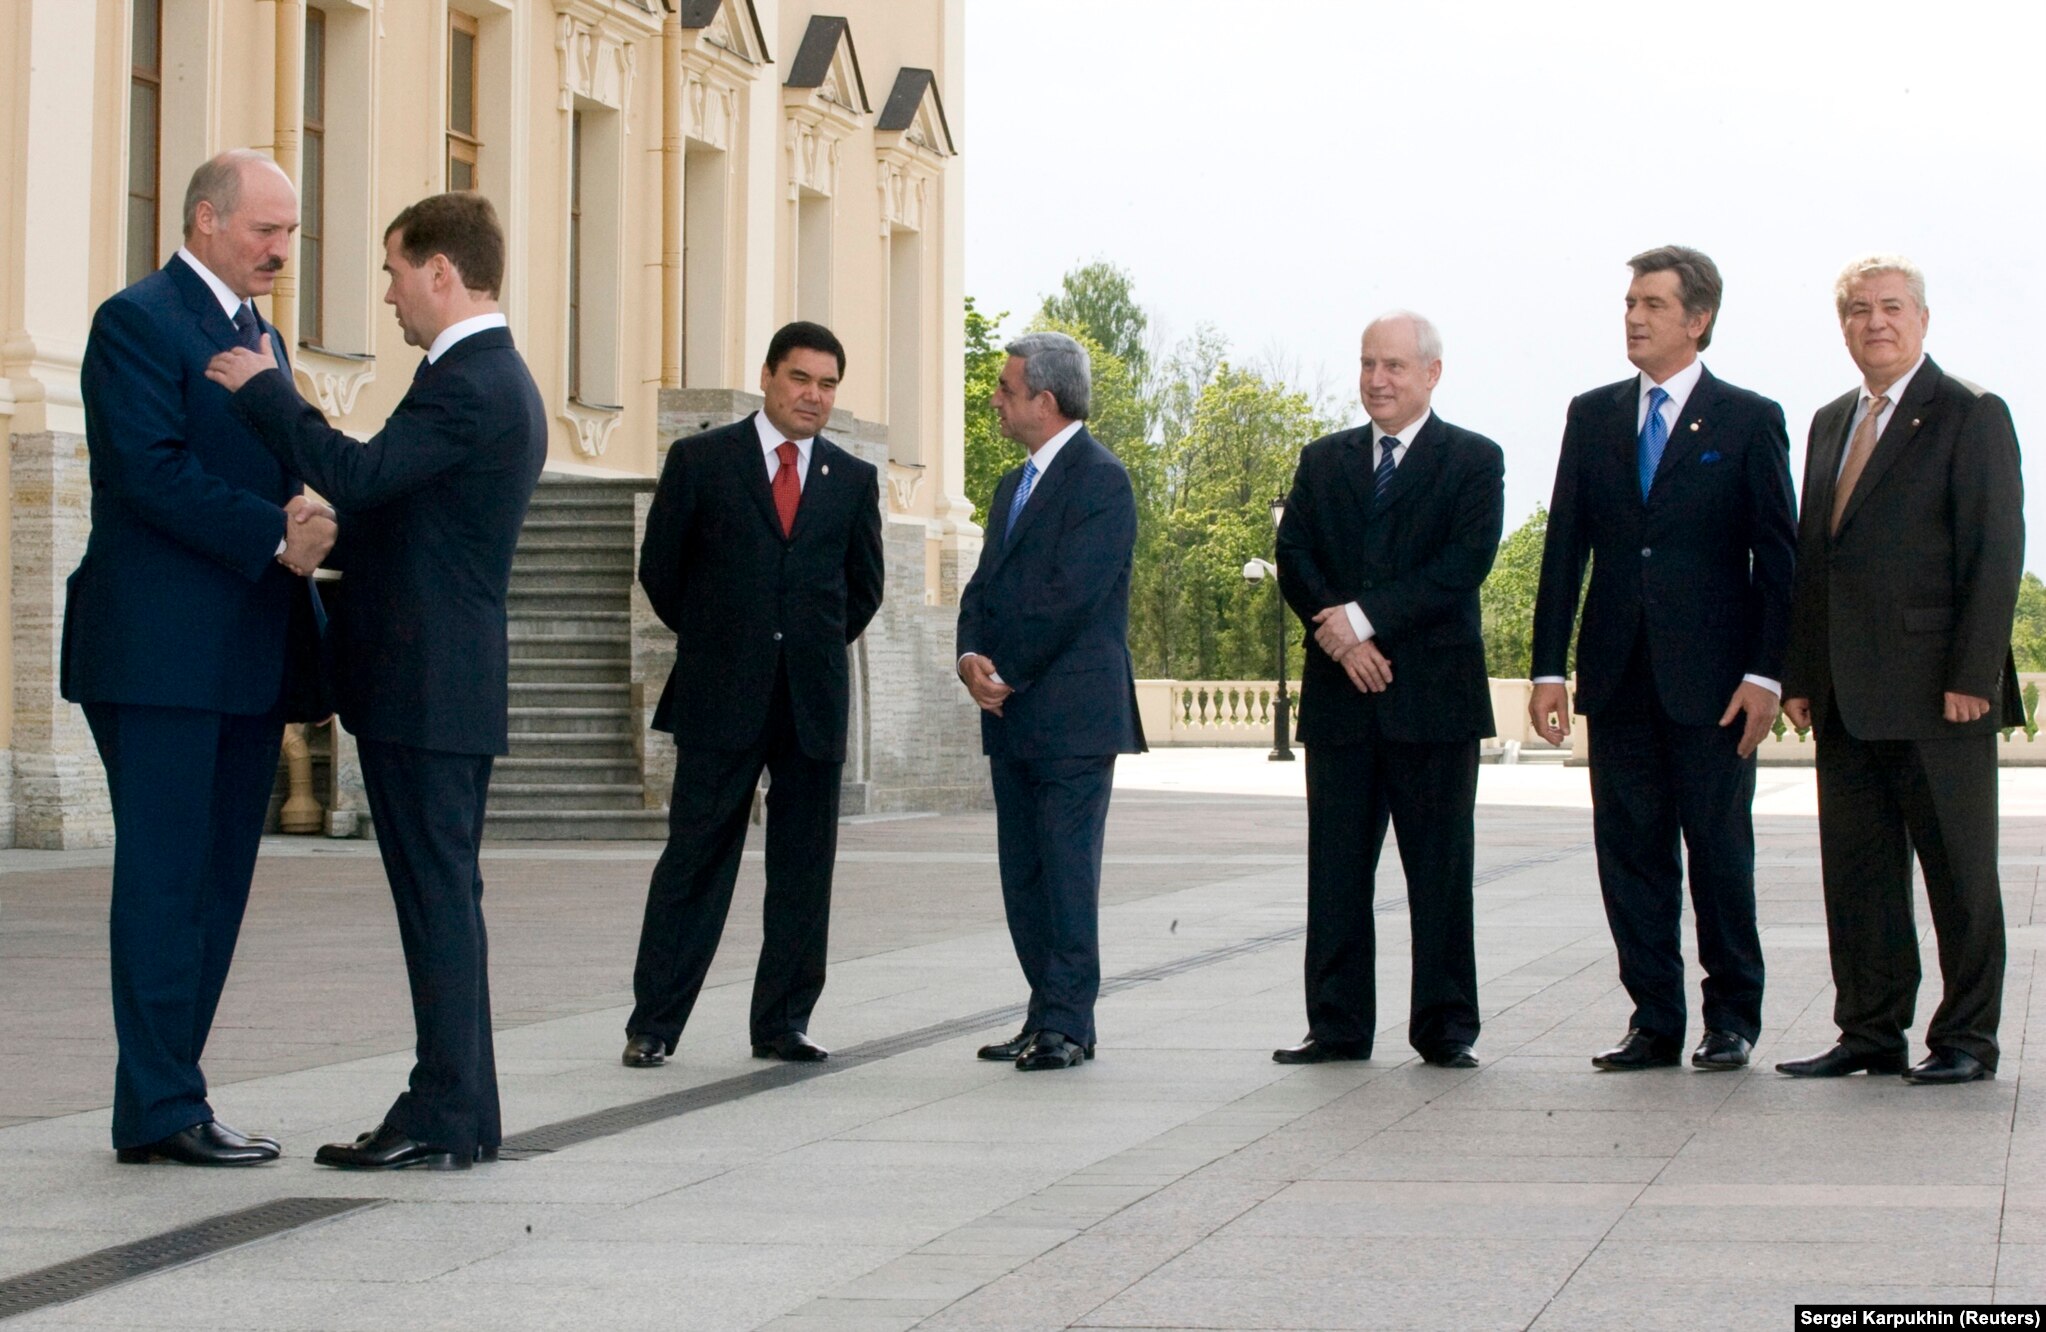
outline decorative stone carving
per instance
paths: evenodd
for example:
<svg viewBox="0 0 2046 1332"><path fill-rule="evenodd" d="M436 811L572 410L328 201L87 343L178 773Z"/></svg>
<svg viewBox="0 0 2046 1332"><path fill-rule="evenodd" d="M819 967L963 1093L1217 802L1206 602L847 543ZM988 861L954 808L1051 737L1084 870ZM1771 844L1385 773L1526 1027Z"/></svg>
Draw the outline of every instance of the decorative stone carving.
<svg viewBox="0 0 2046 1332"><path fill-rule="evenodd" d="M375 361L373 357L339 357L300 346L293 362L294 375L322 413L331 419L353 413L360 390L375 378Z"/></svg>
<svg viewBox="0 0 2046 1332"><path fill-rule="evenodd" d="M559 109L571 110L577 97L624 112L629 104L636 67L638 43L659 33L658 20L622 0L556 0L556 45L560 68Z"/></svg>
<svg viewBox="0 0 2046 1332"><path fill-rule="evenodd" d="M926 468L921 464L901 463L890 459L887 464L887 477L892 513L905 515L913 512L915 498L925 478Z"/></svg>
<svg viewBox="0 0 2046 1332"><path fill-rule="evenodd" d="M684 132L686 137L718 149L730 150L733 142L733 127L737 118L738 88L720 74L698 69L686 69L684 79Z"/></svg>
<svg viewBox="0 0 2046 1332"><path fill-rule="evenodd" d="M621 410L590 406L571 400L564 405L560 413L560 418L570 426L576 448L585 457L594 459L602 456L623 415Z"/></svg>
<svg viewBox="0 0 2046 1332"><path fill-rule="evenodd" d="M885 237L895 230L921 231L925 229L932 179L932 175L924 165L901 155L884 152L879 163L878 186L881 198L880 232Z"/></svg>

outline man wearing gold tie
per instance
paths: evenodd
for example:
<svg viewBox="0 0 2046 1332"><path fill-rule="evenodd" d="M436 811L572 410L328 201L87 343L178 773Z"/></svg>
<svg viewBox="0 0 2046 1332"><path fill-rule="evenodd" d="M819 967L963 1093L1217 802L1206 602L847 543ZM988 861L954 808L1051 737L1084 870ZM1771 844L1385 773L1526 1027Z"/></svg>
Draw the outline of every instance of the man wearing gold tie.
<svg viewBox="0 0 2046 1332"><path fill-rule="evenodd" d="M1809 435L1784 711L1798 727L1815 727L1823 881L1840 1040L1818 1056L1778 1064L1779 1071L1804 1078L1894 1072L1919 1085L1961 1083L1994 1076L2005 957L1998 865L1996 731L2024 721L2010 643L2024 544L2019 452L2011 416L2002 399L1944 373L1922 350L1929 321L1923 274L1904 257L1874 256L1848 264L1835 285L1837 313L1863 383L1816 413ZM1908 1068L1908 1038L1920 975L1910 868L1914 848L1922 867L1937 938L1945 994L1926 1031L1930 1057Z"/></svg>

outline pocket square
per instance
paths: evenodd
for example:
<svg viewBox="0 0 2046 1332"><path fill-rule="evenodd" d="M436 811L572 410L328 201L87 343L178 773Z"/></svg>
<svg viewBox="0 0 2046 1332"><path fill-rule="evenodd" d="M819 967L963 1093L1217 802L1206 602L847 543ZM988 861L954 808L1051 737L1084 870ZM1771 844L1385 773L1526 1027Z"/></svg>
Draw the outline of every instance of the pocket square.
<svg viewBox="0 0 2046 1332"><path fill-rule="evenodd" d="M1700 460L1701 465L1713 463L1720 460L1722 455L1717 451L1707 451L1701 455Z"/></svg>

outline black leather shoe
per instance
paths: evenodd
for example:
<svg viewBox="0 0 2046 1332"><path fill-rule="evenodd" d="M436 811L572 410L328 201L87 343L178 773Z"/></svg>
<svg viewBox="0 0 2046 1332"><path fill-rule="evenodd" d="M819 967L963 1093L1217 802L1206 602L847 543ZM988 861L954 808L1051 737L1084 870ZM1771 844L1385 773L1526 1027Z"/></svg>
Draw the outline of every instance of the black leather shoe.
<svg viewBox="0 0 2046 1332"><path fill-rule="evenodd" d="M368 1170L393 1170L418 1167L437 1171L468 1170L477 1154L476 1150L457 1152L416 1142L384 1122L375 1130L361 1135L352 1143L327 1144L318 1149L314 1158L317 1164L343 1169Z"/></svg>
<svg viewBox="0 0 2046 1332"><path fill-rule="evenodd" d="M651 1068L664 1065L668 1052L666 1044L660 1037L644 1034L633 1034L628 1036L622 1056L623 1066L634 1068Z"/></svg>
<svg viewBox="0 0 2046 1332"><path fill-rule="evenodd" d="M213 1121L189 1126L152 1144L117 1149L117 1162L124 1164L145 1164L160 1161L199 1166L242 1166L263 1164L278 1159L281 1150L272 1140L248 1138Z"/></svg>
<svg viewBox="0 0 2046 1332"><path fill-rule="evenodd" d="M473 1155L473 1161L478 1164L495 1164L500 1158L500 1148L496 1145L483 1145L479 1144L476 1148Z"/></svg>
<svg viewBox="0 0 2046 1332"><path fill-rule="evenodd" d="M1087 1056L1085 1047L1070 1040L1062 1034L1048 1029L1036 1033L1029 1044L1014 1062L1019 1070L1028 1071L1069 1068L1080 1065Z"/></svg>
<svg viewBox="0 0 2046 1332"><path fill-rule="evenodd" d="M1456 1042L1420 1051L1423 1061L1431 1066L1453 1069L1471 1069L1479 1066L1479 1062L1470 1043Z"/></svg>
<svg viewBox="0 0 2046 1332"><path fill-rule="evenodd" d="M1860 1072L1876 1075L1893 1075L1905 1072L1906 1060L1902 1053L1877 1053L1853 1051L1837 1044L1821 1054L1803 1059L1780 1062L1775 1066L1779 1073L1798 1078L1837 1078Z"/></svg>
<svg viewBox="0 0 2046 1332"><path fill-rule="evenodd" d="M1595 1055L1592 1060L1595 1067L1605 1071L1629 1071L1678 1066L1682 1057L1681 1042L1679 1038L1660 1035L1637 1028L1630 1028L1620 1045Z"/></svg>
<svg viewBox="0 0 2046 1332"><path fill-rule="evenodd" d="M1914 1085L1952 1085L1994 1078L1994 1070L1973 1056L1953 1048L1933 1049L1926 1059L1904 1071L1902 1077L1905 1082Z"/></svg>
<svg viewBox="0 0 2046 1332"><path fill-rule="evenodd" d="M281 1154L281 1144L276 1140L264 1135L246 1135L216 1119L213 1123L214 1130L221 1139L236 1145L250 1145L268 1149L272 1152Z"/></svg>
<svg viewBox="0 0 2046 1332"><path fill-rule="evenodd" d="M1325 1041L1310 1035L1300 1045L1273 1050L1273 1061L1283 1064L1314 1064L1323 1062L1368 1060L1372 1055L1368 1042L1343 1042Z"/></svg>
<svg viewBox="0 0 2046 1332"><path fill-rule="evenodd" d="M1006 1041L982 1046L976 1051L976 1058L989 1061L1014 1062L1028 1048L1034 1033L1025 1029Z"/></svg>
<svg viewBox="0 0 2046 1332"><path fill-rule="evenodd" d="M752 1055L756 1058L773 1058L791 1062L817 1062L827 1059L829 1052L809 1039L803 1031L781 1033L765 1043L757 1042L752 1045Z"/></svg>
<svg viewBox="0 0 2046 1332"><path fill-rule="evenodd" d="M1708 1030L1692 1054L1691 1063L1696 1068L1707 1071L1730 1071L1745 1068L1749 1062L1753 1044L1747 1039L1732 1032Z"/></svg>

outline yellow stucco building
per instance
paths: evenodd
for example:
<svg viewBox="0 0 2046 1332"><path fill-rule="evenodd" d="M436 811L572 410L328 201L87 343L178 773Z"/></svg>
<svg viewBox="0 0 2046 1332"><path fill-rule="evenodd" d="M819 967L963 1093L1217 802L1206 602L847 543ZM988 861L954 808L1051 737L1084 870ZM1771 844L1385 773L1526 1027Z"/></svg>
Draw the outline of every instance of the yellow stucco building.
<svg viewBox="0 0 2046 1332"><path fill-rule="evenodd" d="M513 582L515 740L492 811L509 835L635 835L655 828L672 765L641 725L664 675L667 646L631 585L629 545L669 440L746 412L770 332L793 317L829 323L850 353L832 435L886 468L890 603L854 656L860 688L848 781L853 809L925 806L975 797L970 712L950 676L950 607L980 540L961 487L963 0L196 0L0 0L0 419L9 440L0 634L0 845L69 846L104 842L110 831L100 770L78 711L56 696L63 585L81 553L89 519L79 369L93 308L176 250L186 179L206 156L235 145L270 152L300 186L303 230L266 313L289 336L300 389L346 431L370 434L405 392L416 358L382 300L381 233L405 203L443 189L478 189L496 203L510 242L504 306L551 413L550 462Z"/></svg>

